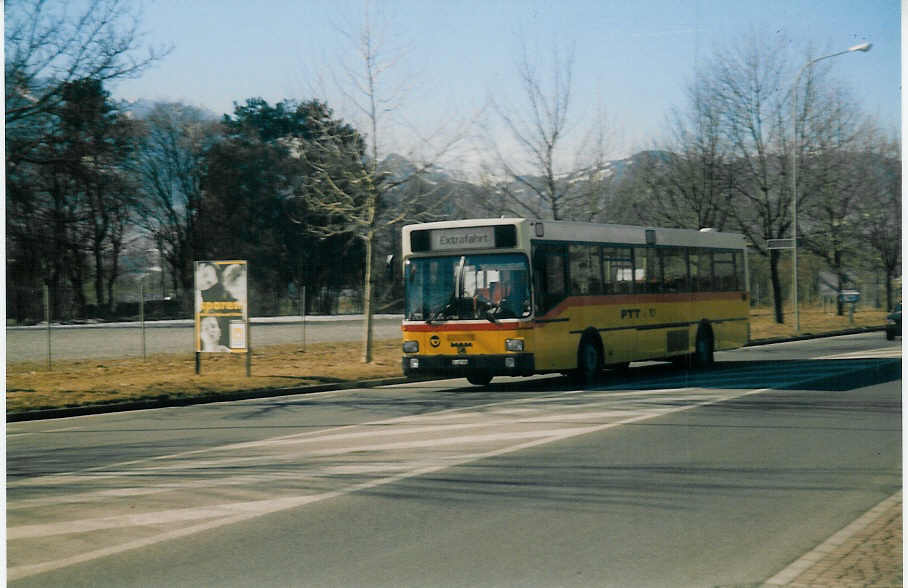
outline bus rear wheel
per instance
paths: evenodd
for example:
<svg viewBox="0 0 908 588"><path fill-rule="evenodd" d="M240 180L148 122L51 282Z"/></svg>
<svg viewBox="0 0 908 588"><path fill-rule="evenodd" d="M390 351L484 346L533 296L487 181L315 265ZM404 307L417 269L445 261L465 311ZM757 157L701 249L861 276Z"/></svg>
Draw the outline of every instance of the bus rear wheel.
<svg viewBox="0 0 908 588"><path fill-rule="evenodd" d="M470 384L478 386L487 386L491 381L493 377L489 374L471 374L467 375L467 379Z"/></svg>
<svg viewBox="0 0 908 588"><path fill-rule="evenodd" d="M576 371L572 373L574 381L582 385L591 385L595 384L601 371L603 366L602 357L598 348L593 342L587 339L581 342L578 352L578 365Z"/></svg>
<svg viewBox="0 0 908 588"><path fill-rule="evenodd" d="M704 332L700 332L697 337L693 360L696 367L703 369L711 367L714 363L714 350L713 339L710 333Z"/></svg>

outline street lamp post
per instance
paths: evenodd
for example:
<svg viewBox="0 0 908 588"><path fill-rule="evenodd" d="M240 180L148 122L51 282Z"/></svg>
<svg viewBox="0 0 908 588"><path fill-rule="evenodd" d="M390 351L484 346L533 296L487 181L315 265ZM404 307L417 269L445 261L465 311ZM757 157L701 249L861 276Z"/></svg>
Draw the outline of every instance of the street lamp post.
<svg viewBox="0 0 908 588"><path fill-rule="evenodd" d="M157 270L153 268L156 266L151 266L150 271L156 271L160 271L161 275L160 279L161 283L161 298L162 300L166 298L166 280L163 262L163 252L161 248L155 247L146 249L146 253L156 253L158 259Z"/></svg>
<svg viewBox="0 0 908 588"><path fill-rule="evenodd" d="M849 48L846 50L816 58L808 61L801 67L795 79L792 90L792 119L793 131L791 175L792 179L792 241L793 263L793 296L795 327L795 334L800 333L798 290L798 269L797 246L798 219L797 210L798 199L797 194L797 177L799 144L797 130L797 98L801 75L819 61L853 52L868 52L872 47L872 43L864 43Z"/></svg>
<svg viewBox="0 0 908 588"><path fill-rule="evenodd" d="M163 271L158 268L150 267L140 274L139 273L138 290L139 314L140 329L143 360L147 358L146 347L145 318L144 308L145 304L145 299L144 282L146 277L151 273L157 271Z"/></svg>

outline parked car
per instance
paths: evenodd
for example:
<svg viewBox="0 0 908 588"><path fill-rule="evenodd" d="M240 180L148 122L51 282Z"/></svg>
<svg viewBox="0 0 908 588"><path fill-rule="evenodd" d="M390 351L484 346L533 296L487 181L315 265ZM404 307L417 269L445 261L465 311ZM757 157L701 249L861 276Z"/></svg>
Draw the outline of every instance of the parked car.
<svg viewBox="0 0 908 588"><path fill-rule="evenodd" d="M901 336L901 303L899 303L887 317L886 332L886 336L887 340L892 340L897 336Z"/></svg>

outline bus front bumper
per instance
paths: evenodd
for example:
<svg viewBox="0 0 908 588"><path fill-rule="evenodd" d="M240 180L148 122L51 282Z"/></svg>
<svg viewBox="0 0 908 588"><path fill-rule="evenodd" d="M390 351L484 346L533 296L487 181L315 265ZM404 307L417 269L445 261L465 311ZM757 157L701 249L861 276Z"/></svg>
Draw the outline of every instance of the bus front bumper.
<svg viewBox="0 0 908 588"><path fill-rule="evenodd" d="M402 366L404 375L408 377L429 376L464 377L474 374L483 374L493 376L528 376L534 373L535 362L533 353L514 353L510 354L478 355L407 355L402 358Z"/></svg>

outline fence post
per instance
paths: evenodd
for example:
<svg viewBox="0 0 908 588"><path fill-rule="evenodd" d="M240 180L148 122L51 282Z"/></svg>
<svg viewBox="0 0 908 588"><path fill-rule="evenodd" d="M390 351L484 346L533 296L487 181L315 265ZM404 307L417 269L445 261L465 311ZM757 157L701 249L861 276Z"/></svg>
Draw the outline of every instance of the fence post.
<svg viewBox="0 0 908 588"><path fill-rule="evenodd" d="M138 287L139 307L140 328L141 336L142 354L143 360L147 360L146 351L145 324L144 315L144 296L143 279L139 283Z"/></svg>
<svg viewBox="0 0 908 588"><path fill-rule="evenodd" d="M305 352L306 348L306 286L302 286L300 293L301 298L300 305L300 310L302 321L302 351Z"/></svg>
<svg viewBox="0 0 908 588"><path fill-rule="evenodd" d="M251 326L251 319L248 307L247 306L246 313L246 363L246 376L251 378L252 359Z"/></svg>
<svg viewBox="0 0 908 588"><path fill-rule="evenodd" d="M45 321L47 325L47 367L50 372L52 369L52 337L51 314L49 288L47 284L43 284L43 297Z"/></svg>

